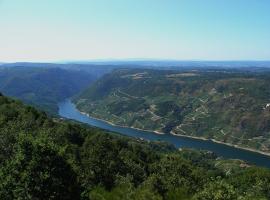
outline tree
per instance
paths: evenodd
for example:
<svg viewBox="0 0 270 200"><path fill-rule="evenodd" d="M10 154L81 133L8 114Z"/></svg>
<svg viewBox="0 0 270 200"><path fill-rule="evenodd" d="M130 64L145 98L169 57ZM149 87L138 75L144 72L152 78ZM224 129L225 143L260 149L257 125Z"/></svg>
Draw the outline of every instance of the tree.
<svg viewBox="0 0 270 200"><path fill-rule="evenodd" d="M79 199L79 187L76 180L76 175L70 166L60 154L55 146L45 138L38 139L34 139L30 136L20 135L20 136L16 152L13 158L6 163L0 170L0 199L42 199L46 200L61 199L67 200L72 199Z"/></svg>
<svg viewBox="0 0 270 200"><path fill-rule="evenodd" d="M237 196L235 188L231 185L227 183L223 180L216 180L218 181L213 181L207 184L205 188L194 197L195 200L232 200L237 199Z"/></svg>

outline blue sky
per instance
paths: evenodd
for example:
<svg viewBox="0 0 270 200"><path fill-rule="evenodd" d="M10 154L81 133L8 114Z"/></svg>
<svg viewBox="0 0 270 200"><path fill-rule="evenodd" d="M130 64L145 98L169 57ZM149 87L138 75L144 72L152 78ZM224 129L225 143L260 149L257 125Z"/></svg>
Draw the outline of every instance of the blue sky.
<svg viewBox="0 0 270 200"><path fill-rule="evenodd" d="M110 59L143 58L190 60L270 60L270 0L264 0L0 0L0 61L44 61L67 60Z"/></svg>

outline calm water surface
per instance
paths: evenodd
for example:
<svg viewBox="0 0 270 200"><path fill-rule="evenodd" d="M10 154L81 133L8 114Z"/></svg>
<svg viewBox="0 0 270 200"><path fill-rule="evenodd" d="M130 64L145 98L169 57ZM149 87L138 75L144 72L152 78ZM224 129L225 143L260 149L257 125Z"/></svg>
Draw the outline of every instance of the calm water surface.
<svg viewBox="0 0 270 200"><path fill-rule="evenodd" d="M134 129L115 126L109 124L103 121L92 118L82 114L78 111L73 103L68 99L59 104L59 115L65 118L76 120L90 125L129 136L140 138L144 138L144 139L153 141L158 140L165 141L174 144L177 148L184 147L199 149L207 150L215 152L217 155L222 156L226 158L232 158L241 159L260 166L270 167L270 156L268 156L253 152L236 148L221 144L215 143L211 141L207 140L201 140L183 137L170 135L170 134L159 135L151 132L147 132Z"/></svg>

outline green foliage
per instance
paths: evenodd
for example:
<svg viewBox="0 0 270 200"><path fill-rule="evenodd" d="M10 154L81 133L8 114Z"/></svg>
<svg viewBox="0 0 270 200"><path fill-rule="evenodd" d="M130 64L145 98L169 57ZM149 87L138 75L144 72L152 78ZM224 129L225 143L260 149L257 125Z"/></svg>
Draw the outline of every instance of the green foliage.
<svg viewBox="0 0 270 200"><path fill-rule="evenodd" d="M235 187L239 188L239 192L244 195L247 190L248 194L252 196L258 196L258 197L264 194L263 197L270 199L270 184L269 186L270 178L269 169L253 168L251 168L244 171L240 171L235 175L237 176L230 176L229 182Z"/></svg>
<svg viewBox="0 0 270 200"><path fill-rule="evenodd" d="M109 121L115 124L155 131L214 139L223 142L237 145L267 152L270 152L270 108L269 104L270 94L269 88L270 82L270 72L247 72L236 70L228 70L224 69L220 70L174 71L142 69L121 69L108 74L93 84L74 100L79 110L89 113L91 116Z"/></svg>
<svg viewBox="0 0 270 200"><path fill-rule="evenodd" d="M152 167L152 172L156 177L159 183L157 184L159 188L162 186L162 189L157 190L164 195L167 191L172 190L175 188L188 188L191 193L195 192L202 187L207 180L209 176L207 176L207 172L199 168L195 167L190 163L186 160L182 158L179 154L172 154L164 156L157 164L156 162Z"/></svg>
<svg viewBox="0 0 270 200"><path fill-rule="evenodd" d="M191 195L189 195L188 190L188 189L180 187L180 188L173 189L168 191L166 194L166 195L165 199L172 200L189 200L191 199Z"/></svg>
<svg viewBox="0 0 270 200"><path fill-rule="evenodd" d="M44 110L45 110L51 114L57 114L58 107L57 106L58 103L68 97L72 96L77 93L82 89L89 85L94 79L92 75L78 71L70 70L66 70L57 68L53 68L21 67L12 67L0 69L0 90L6 95L10 96L15 97Z"/></svg>
<svg viewBox="0 0 270 200"><path fill-rule="evenodd" d="M237 199L237 197L235 189L233 186L227 183L223 180L219 181L218 179L218 181L214 181L207 184L204 189L197 194L195 195L194 199L199 200L232 200Z"/></svg>
<svg viewBox="0 0 270 200"><path fill-rule="evenodd" d="M148 187L144 185L140 186L137 188L135 188L130 179L130 177L126 177L128 178L121 178L121 179L115 187L109 192L104 189L105 188L98 187L91 191L90 195L90 199L97 200L103 200L101 199L110 200L116 200L120 199L125 200L161 200L162 198L159 194L152 190Z"/></svg>
<svg viewBox="0 0 270 200"><path fill-rule="evenodd" d="M56 146L45 139L35 139L30 136L20 135L15 154L13 158L5 163L0 170L0 198L3 199L72 199L79 199L80 194L79 185L77 184L76 175L71 167L59 153Z"/></svg>
<svg viewBox="0 0 270 200"><path fill-rule="evenodd" d="M230 199L244 200L255 199L265 200L270 198L270 170L261 168L242 166L243 162L235 162L219 159L212 153L185 149L179 151L170 145L160 142L148 142L129 138L78 124L57 119L52 120L43 113L12 99L0 95L0 199L67 199L116 200L120 199L133 200L166 200L217 199L221 200ZM228 175L225 171L229 169L233 169Z"/></svg>
<svg viewBox="0 0 270 200"><path fill-rule="evenodd" d="M82 148L82 167L83 167L86 179L86 184L90 186L101 185L107 189L111 189L114 185L117 176L124 176L128 175L132 177L133 184L137 185L143 181L146 178L147 174L148 165L152 163L156 160L158 156L154 153L147 147L144 147L127 141L122 139L117 139L109 135L97 134L86 138L85 142Z"/></svg>

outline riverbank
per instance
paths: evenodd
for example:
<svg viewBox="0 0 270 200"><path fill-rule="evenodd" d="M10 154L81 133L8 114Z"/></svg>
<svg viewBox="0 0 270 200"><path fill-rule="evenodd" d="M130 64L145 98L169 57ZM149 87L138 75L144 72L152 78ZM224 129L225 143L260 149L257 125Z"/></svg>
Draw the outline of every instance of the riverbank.
<svg viewBox="0 0 270 200"><path fill-rule="evenodd" d="M249 151L252 152L258 153L263 155L270 156L270 153L265 152L261 151L246 147L241 147L241 146L228 143L223 142L213 139L209 139L201 137L193 136L184 135L180 134L177 134L173 132L171 132L169 133L175 136L184 137L195 139L207 141L212 141L212 142L225 145L236 148Z"/></svg>
<svg viewBox="0 0 270 200"><path fill-rule="evenodd" d="M210 151L215 153L219 156L230 159L238 159L243 160L256 165L270 168L270 156L260 153L243 149L244 148L236 148L232 146L225 144L221 144L217 140L217 142L209 140L205 138L190 138L178 135L178 137L172 134L156 133L152 131L148 131L140 130L128 127L121 127L114 124L105 120L92 118L88 113L82 114L68 98L64 101L59 103L59 115L65 118L74 120L104 129L113 132L118 133L132 137L139 138L148 141L163 141L175 145L176 148L191 148L200 150L201 149Z"/></svg>
<svg viewBox="0 0 270 200"><path fill-rule="evenodd" d="M241 147L241 146L228 143L223 143L225 142L218 141L214 139L209 139L212 141L216 143L227 145L232 147L245 150L261 154L268 156L270 156L270 153L265 152L258 150L253 149L251 148L245 147Z"/></svg>
<svg viewBox="0 0 270 200"><path fill-rule="evenodd" d="M162 132L152 130L142 129L131 126L132 127L122 125L118 125L106 120L99 118L91 116L87 113L83 112L76 108L80 113L87 116L88 117L104 122L108 124L116 127L129 128L137 130L146 132L155 133L161 135L167 134Z"/></svg>
<svg viewBox="0 0 270 200"><path fill-rule="evenodd" d="M246 147L244 147L237 145L223 142L213 139L209 139L201 137L195 136L191 136L179 134L177 134L171 131L170 134L174 135L174 136L190 138L200 140L207 141L211 141L215 143L221 144L236 148L252 152L258 153L263 155L270 156L270 153L265 152L258 150ZM147 130L138 128L131 126L132 127L122 125L118 125L106 120L99 118L91 116L87 113L81 111L77 109L81 114L85 115L94 119L99 120L116 127L129 128L130 128L141 131L153 133L161 135L167 134L162 132L151 130Z"/></svg>

